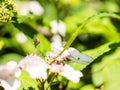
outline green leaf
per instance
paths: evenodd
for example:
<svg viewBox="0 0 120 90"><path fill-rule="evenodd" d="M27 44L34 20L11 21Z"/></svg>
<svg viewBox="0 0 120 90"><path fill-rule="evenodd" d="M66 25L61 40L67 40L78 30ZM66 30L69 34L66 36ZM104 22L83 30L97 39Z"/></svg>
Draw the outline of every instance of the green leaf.
<svg viewBox="0 0 120 90"><path fill-rule="evenodd" d="M65 18L65 22L67 27L67 33L71 33L71 34L75 32L78 27L78 25L79 25L87 18L91 16L97 12L95 11L90 11L89 8L85 8L83 9L79 12L78 12L75 14L68 16ZM87 13L87 14L86 15L86 13ZM79 19L79 20L78 21L78 19Z"/></svg>
<svg viewBox="0 0 120 90"><path fill-rule="evenodd" d="M120 17L117 15L113 13L99 13L90 17L85 20L84 19L84 23L83 21L82 23L77 29L71 36L67 43L65 45L63 50L58 54L56 58L62 54L66 49L70 47L70 46L78 35L80 34L82 29L83 29L86 24L96 17L98 18L99 17L106 17L110 16L115 18L120 19ZM107 48L107 50L108 50L108 49ZM54 58L54 60L55 60L55 59ZM53 60L53 62L54 62L54 61Z"/></svg>
<svg viewBox="0 0 120 90"><path fill-rule="evenodd" d="M104 66L104 64L100 63L95 63L94 65L93 63L92 70L92 80L94 84L94 85L98 87L104 83L104 79L103 75L102 70Z"/></svg>
<svg viewBox="0 0 120 90"><path fill-rule="evenodd" d="M111 50L120 46L120 42L118 41L111 41L113 42L109 42L94 49L88 50L81 53L83 53L88 55L92 57L93 59L91 62L86 65L75 63L71 63L71 65L78 69L82 70L88 65L96 59L105 53L110 51Z"/></svg>
<svg viewBox="0 0 120 90"><path fill-rule="evenodd" d="M1 39L0 41L0 51L3 47L4 45L4 43Z"/></svg>
<svg viewBox="0 0 120 90"><path fill-rule="evenodd" d="M9 53L7 54L2 55L4 56L0 56L0 64L7 62L13 60L11 61L16 61L17 62L21 60L22 56L18 55L20 54L13 53Z"/></svg>
<svg viewBox="0 0 120 90"><path fill-rule="evenodd" d="M31 26L27 24L23 23L19 24L17 23L13 23L14 26L25 34L32 38L33 38L34 35L37 34L37 31Z"/></svg>
<svg viewBox="0 0 120 90"><path fill-rule="evenodd" d="M66 90L80 90L78 89L84 85L84 82L80 81L79 83L74 83L70 81L69 81L67 85Z"/></svg>
<svg viewBox="0 0 120 90"><path fill-rule="evenodd" d="M117 90L119 90L120 89L119 86L120 83L119 80L120 82L119 78L120 72L119 74L120 70L119 71L120 66L119 68L120 62L119 56L120 52L120 49L119 48L115 50L116 51L111 54L106 55L108 56L103 57L102 61L99 63L97 63L93 64L92 69L92 79L95 86L100 87L102 85L104 85L104 90L112 90L114 88Z"/></svg>
<svg viewBox="0 0 120 90"><path fill-rule="evenodd" d="M120 46L120 42L118 41L111 41L113 42L109 42L101 46L91 50L84 51L83 53L88 54L86 55L92 56L93 60L94 60L105 53L111 50Z"/></svg>
<svg viewBox="0 0 120 90"><path fill-rule="evenodd" d="M89 84L87 85L86 85L83 87L78 90L95 90L93 85Z"/></svg>
<svg viewBox="0 0 120 90"><path fill-rule="evenodd" d="M93 18L91 22L87 24L85 29L88 29L83 31L83 32L87 31L87 33L99 35L101 35L108 41L120 40L119 39L120 37L118 36L120 36L118 32L117 33L117 28L111 23L110 18L94 18L94 20Z"/></svg>
<svg viewBox="0 0 120 90"><path fill-rule="evenodd" d="M120 75L120 58L116 58L118 59L113 59L109 60L105 67L104 66L103 72L105 81L104 84L104 90L115 90L113 89L117 90L120 90L120 85L119 87L120 83L120 77L119 79Z"/></svg>
<svg viewBox="0 0 120 90"><path fill-rule="evenodd" d="M20 74L19 80L21 81L21 85L19 89L20 90L31 90L32 87L32 90L39 90L37 85L38 85L36 81L37 80L32 79L29 74L25 71L22 71L21 76Z"/></svg>
<svg viewBox="0 0 120 90"><path fill-rule="evenodd" d="M8 24L6 25L6 29L10 32L11 36L11 41L9 42L8 43L13 46L10 46L16 48L19 52L23 53L23 52L27 54L30 53L35 53L45 55L45 53L51 50L50 47L50 43L43 35L39 33L37 34L38 33L33 33L31 31L29 31L30 33L28 34L25 34L28 32L28 31L25 31L27 32L25 33L24 33L19 30L20 29L15 28L12 24ZM27 40L25 41L27 42L21 43L17 40L16 36L20 34L24 34ZM38 38L40 40L40 44L36 46L35 47L34 42L33 37ZM23 27L25 30L28 30L29 30L29 28L27 29L27 26L26 29ZM29 34L32 34L31 33L32 33L33 34L32 35L29 36ZM10 26L8 27L7 28L8 25ZM30 38L31 37L33 38Z"/></svg>
<svg viewBox="0 0 120 90"><path fill-rule="evenodd" d="M40 53L44 54L43 55L47 54L45 53L51 50L51 46L49 41L41 34L37 34L36 33L35 38L38 38L40 42L36 47L37 50L41 52Z"/></svg>
<svg viewBox="0 0 120 90"><path fill-rule="evenodd" d="M22 16L18 16L17 21L19 24L21 23L25 23L24 22L32 20L34 17L34 15L28 14L29 15Z"/></svg>

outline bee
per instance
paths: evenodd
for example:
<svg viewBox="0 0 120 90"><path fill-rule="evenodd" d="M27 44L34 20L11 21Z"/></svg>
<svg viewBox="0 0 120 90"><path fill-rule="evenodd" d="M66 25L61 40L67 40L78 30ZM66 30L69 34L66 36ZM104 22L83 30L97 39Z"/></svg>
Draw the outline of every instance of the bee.
<svg viewBox="0 0 120 90"><path fill-rule="evenodd" d="M35 47L39 44L40 44L40 42L39 38L35 37L34 39L34 43Z"/></svg>

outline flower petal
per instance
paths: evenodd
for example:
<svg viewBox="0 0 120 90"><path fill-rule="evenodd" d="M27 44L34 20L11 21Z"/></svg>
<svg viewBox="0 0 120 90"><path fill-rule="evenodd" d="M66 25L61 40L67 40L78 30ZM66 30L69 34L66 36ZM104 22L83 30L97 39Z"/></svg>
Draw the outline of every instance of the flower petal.
<svg viewBox="0 0 120 90"><path fill-rule="evenodd" d="M64 65L62 73L61 71L61 75L62 75L71 81L76 83L80 81L80 77L84 76L83 75L80 71L74 70L73 68L66 64L67 65Z"/></svg>
<svg viewBox="0 0 120 90"><path fill-rule="evenodd" d="M38 57L40 56L35 55L31 55L33 54L29 55L22 59L20 63L19 64L19 68L23 70L27 70L25 71L29 72L30 76L33 78L41 78L46 79L47 77L47 70L48 66L47 63L43 62L45 61L41 59L43 58Z"/></svg>

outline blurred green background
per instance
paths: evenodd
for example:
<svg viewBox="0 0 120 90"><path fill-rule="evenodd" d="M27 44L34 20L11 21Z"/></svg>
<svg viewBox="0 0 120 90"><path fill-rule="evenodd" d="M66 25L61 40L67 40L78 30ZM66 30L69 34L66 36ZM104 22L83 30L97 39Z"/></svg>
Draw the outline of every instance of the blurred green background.
<svg viewBox="0 0 120 90"><path fill-rule="evenodd" d="M50 45L53 34L51 31L51 27L50 25L51 21L56 20L61 20L65 23L66 27L66 34L62 39L62 40L67 42L71 36L83 22L85 20L89 17L96 14L97 13L102 13L104 12L113 13L119 16L120 16L120 0L32 0L38 2L41 7L42 7L40 15L37 15L37 12L30 11L26 14L20 13L20 9L24 7L24 11L28 2L33 1L31 0L17 0L13 1L15 5L13 8L11 3L7 3L8 7L3 7L2 2L5 0L1 0L0 3L1 3L0 8L0 64L2 64L11 60L19 61L23 57L31 53L40 55L44 58L46 52L51 51L51 47ZM78 64L72 64L74 68L78 69L82 71L84 75L81 79L79 83L76 84L69 81L65 81L65 79L58 78L59 82L59 83L55 84L54 83L50 90L59 90L57 89L64 90L120 90L120 48L117 46L120 46L120 18L116 18L111 16L107 16L103 17L98 17L94 18L87 23L82 29L80 33L74 41L71 46L74 47L80 51L89 55L95 59L89 64L82 67L82 65ZM34 39L38 38L36 39L38 39L40 43L36 46L35 47ZM59 85L60 86L61 84L62 88L60 89Z"/></svg>

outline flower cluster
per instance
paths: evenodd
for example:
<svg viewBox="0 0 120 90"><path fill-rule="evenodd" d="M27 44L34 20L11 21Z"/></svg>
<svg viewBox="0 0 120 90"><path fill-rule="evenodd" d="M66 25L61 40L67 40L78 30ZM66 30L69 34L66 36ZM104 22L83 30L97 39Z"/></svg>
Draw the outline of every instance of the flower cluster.
<svg viewBox="0 0 120 90"><path fill-rule="evenodd" d="M52 50L52 52L47 52L45 57L44 59L39 56L35 54L32 54L28 55L21 60L17 64L15 61L11 61L3 65L0 65L0 85L6 90L18 90L19 86L20 88L21 83L19 79L19 75L20 76L22 71L26 71L29 73L30 77L37 80L38 79L45 82L45 81L50 78L48 77L54 74L56 75L60 75L71 81L75 83L78 83L83 75L79 70L76 70L70 66L71 65L64 63L70 61L85 64L91 61L92 59L92 58L84 54L82 54L77 50L76 49L71 47L67 49L61 54L59 53L62 52L64 50L63 45L64 47L64 42L62 41L62 37L65 37L66 31L66 26L64 22L60 20L54 20L50 22L51 30L52 34L53 34L51 46ZM44 10L37 1L30 1L26 2L22 2L22 4L18 3L16 3L16 5L21 6L19 9L21 15L26 15L31 13L35 15L39 15L43 14ZM6 4L1 4L0 13L0 21L6 22L10 20L11 20L12 17L9 17L11 14L8 10L12 12L14 10L9 8L8 8L4 5ZM16 40L21 43L23 43L27 40L24 34L17 34L16 36ZM12 0L7 0L10 1ZM10 6L12 5L11 3ZM37 43L35 43L36 44L37 46ZM36 42L36 40L34 41ZM6 17L3 17L4 16Z"/></svg>
<svg viewBox="0 0 120 90"><path fill-rule="evenodd" d="M9 9L1 8L0 9L0 22L9 22L7 21L11 20L10 13L8 10Z"/></svg>
<svg viewBox="0 0 120 90"><path fill-rule="evenodd" d="M50 24L51 26L51 30L52 28L51 32L54 34L58 34L58 32L61 36L65 36L66 32L66 26L64 22L60 20L59 21L55 20L53 20L53 22L52 20Z"/></svg>
<svg viewBox="0 0 120 90"><path fill-rule="evenodd" d="M3 65L0 65L0 82L2 86L5 90L17 90L19 88L20 84L20 82L16 76L17 68L17 63L13 61L11 61Z"/></svg>
<svg viewBox="0 0 120 90"><path fill-rule="evenodd" d="M0 7L0 22L4 23L9 21L12 20L13 17L16 17L17 13L15 9L15 7L12 1L13 0L3 0L2 2L1 0Z"/></svg>
<svg viewBox="0 0 120 90"><path fill-rule="evenodd" d="M64 76L67 79L71 81L76 83L79 82L80 78L81 77L83 76L81 72L77 70L75 70L69 65L64 63L63 61L64 61L71 57L73 55L67 51L69 50L66 50L64 53L57 58L56 58L55 62L51 63L47 60L53 59L58 55L53 52L47 53L46 58L46 60L43 60L40 56L32 54L29 55L23 58L18 64L14 61L11 61L6 64L0 66L0 81L3 88L5 88L5 90L17 90L20 86L20 82L18 78L21 74L22 71L24 70L28 72L30 74L31 78L38 79L38 78L40 79L47 80L47 77L48 79L50 73L58 73L56 74ZM76 53L75 51L74 53Z"/></svg>

